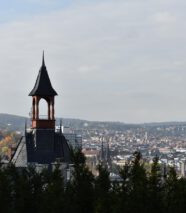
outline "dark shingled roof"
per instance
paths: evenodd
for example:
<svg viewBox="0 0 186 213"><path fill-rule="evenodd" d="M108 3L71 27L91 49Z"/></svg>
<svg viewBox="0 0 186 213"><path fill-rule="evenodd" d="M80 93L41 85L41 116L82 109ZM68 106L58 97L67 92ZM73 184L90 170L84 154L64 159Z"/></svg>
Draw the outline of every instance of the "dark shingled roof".
<svg viewBox="0 0 186 213"><path fill-rule="evenodd" d="M22 137L14 154L11 160L11 162L15 164L17 168L18 167L24 167L28 165L28 163L45 164L51 164L59 160L62 162L67 163L71 163L70 152L70 148L67 142L67 141L61 131L56 133L54 129L36 129L36 130L29 132L25 131L25 137Z"/></svg>
<svg viewBox="0 0 186 213"><path fill-rule="evenodd" d="M68 145L67 141L64 136L61 132L57 132L56 133L54 129L36 129L36 130L29 133L26 133L26 142L27 162L29 163L33 163L46 164L50 164L54 162L58 159L59 159L63 162L70 162L70 149Z"/></svg>
<svg viewBox="0 0 186 213"><path fill-rule="evenodd" d="M44 60L44 52L43 54L43 58L42 65L39 71L39 73L37 77L35 85L31 92L30 91L29 96L56 96L57 94L55 90L53 88L51 84L50 79L48 75Z"/></svg>

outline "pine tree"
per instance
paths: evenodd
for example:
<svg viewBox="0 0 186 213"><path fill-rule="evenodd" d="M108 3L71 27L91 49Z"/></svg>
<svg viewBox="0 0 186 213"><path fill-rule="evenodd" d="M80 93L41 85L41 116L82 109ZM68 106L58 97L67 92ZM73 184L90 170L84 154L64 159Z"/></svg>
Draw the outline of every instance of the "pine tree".
<svg viewBox="0 0 186 213"><path fill-rule="evenodd" d="M165 198L164 201L165 209L167 213L172 213L177 212L177 207L178 209L177 203L176 194L178 183L177 175L174 167L169 167L167 177L165 181L165 190L164 188L165 196L164 194Z"/></svg>
<svg viewBox="0 0 186 213"><path fill-rule="evenodd" d="M95 185L96 203L96 213L110 213L111 211L111 194L110 190L111 188L111 184L109 176L109 173L106 167L101 166L103 165L98 165L98 170L99 174L95 181Z"/></svg>
<svg viewBox="0 0 186 213"><path fill-rule="evenodd" d="M159 213L163 211L162 197L163 193L162 180L161 169L159 163L158 164L159 158L157 157L158 156L154 157L153 162L151 169L151 171L148 180L148 211L152 212L153 213L159 212Z"/></svg>
<svg viewBox="0 0 186 213"><path fill-rule="evenodd" d="M127 189L128 187L128 210L129 212L138 213L143 213L148 211L146 210L147 204L147 179L146 172L144 166L142 162L142 156L140 152L135 152L133 155L133 159L130 170L129 171L129 179Z"/></svg>
<svg viewBox="0 0 186 213"><path fill-rule="evenodd" d="M62 174L59 168L59 165L57 165L55 169L53 171L45 170L42 171L41 175L43 178L43 192L41 200L41 205L40 210L41 212L50 213L50 212L57 213L63 212L64 208L64 201L65 197L64 192L64 182Z"/></svg>
<svg viewBox="0 0 186 213"><path fill-rule="evenodd" d="M26 180L25 187L27 188L25 192L26 192L25 197L26 203L25 207L27 211L27 213L39 213L40 211L41 197L42 199L43 193L43 185L41 173L36 171L35 167L31 166L25 170L25 182Z"/></svg>
<svg viewBox="0 0 186 213"><path fill-rule="evenodd" d="M67 184L65 196L66 200L65 201L66 205L65 212L72 213L85 213L89 212L90 213L94 212L94 177L92 173L90 172L85 163L85 157L81 151L82 150L77 150L72 153L72 161L74 165L73 177L69 183Z"/></svg>
<svg viewBox="0 0 186 213"><path fill-rule="evenodd" d="M8 166L4 168L2 166L0 169L0 211L3 213L7 212L8 213L13 213L14 211L14 207L15 189L15 184L14 179L13 177L17 174L13 172L16 172L15 168L13 165L9 164Z"/></svg>
<svg viewBox="0 0 186 213"><path fill-rule="evenodd" d="M113 194L115 198L115 207L114 212L118 213L123 212L130 212L129 207L129 195L130 191L129 187L130 177L130 172L131 166L127 163L124 167L119 170L119 173L122 180L122 183L118 185L116 182L114 185L113 192L114 192Z"/></svg>

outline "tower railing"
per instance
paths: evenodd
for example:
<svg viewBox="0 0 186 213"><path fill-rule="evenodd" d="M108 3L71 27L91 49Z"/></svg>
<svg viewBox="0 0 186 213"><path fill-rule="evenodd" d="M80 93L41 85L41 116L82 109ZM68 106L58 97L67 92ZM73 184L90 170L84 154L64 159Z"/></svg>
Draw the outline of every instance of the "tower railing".
<svg viewBox="0 0 186 213"><path fill-rule="evenodd" d="M48 118L48 115L39 115L39 120L53 120L50 118Z"/></svg>
<svg viewBox="0 0 186 213"><path fill-rule="evenodd" d="M42 120L48 120L48 115L39 115L39 119Z"/></svg>

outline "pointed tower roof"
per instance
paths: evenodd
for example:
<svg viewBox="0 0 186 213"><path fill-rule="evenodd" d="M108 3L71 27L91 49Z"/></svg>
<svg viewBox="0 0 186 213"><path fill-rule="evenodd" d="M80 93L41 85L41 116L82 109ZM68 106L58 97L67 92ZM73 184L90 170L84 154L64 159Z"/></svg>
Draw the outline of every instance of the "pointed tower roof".
<svg viewBox="0 0 186 213"><path fill-rule="evenodd" d="M37 77L35 85L31 92L30 91L29 96L56 96L57 94L55 90L53 88L51 84L45 64L44 57L44 50L43 52L42 65L39 71L39 73Z"/></svg>

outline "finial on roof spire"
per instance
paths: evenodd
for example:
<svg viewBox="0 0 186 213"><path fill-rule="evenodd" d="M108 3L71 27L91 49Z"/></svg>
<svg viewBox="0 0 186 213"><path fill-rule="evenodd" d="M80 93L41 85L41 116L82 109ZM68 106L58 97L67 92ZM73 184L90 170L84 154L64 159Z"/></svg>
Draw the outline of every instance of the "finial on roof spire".
<svg viewBox="0 0 186 213"><path fill-rule="evenodd" d="M45 66L44 55L44 49L43 51L43 55L42 62L42 66Z"/></svg>

